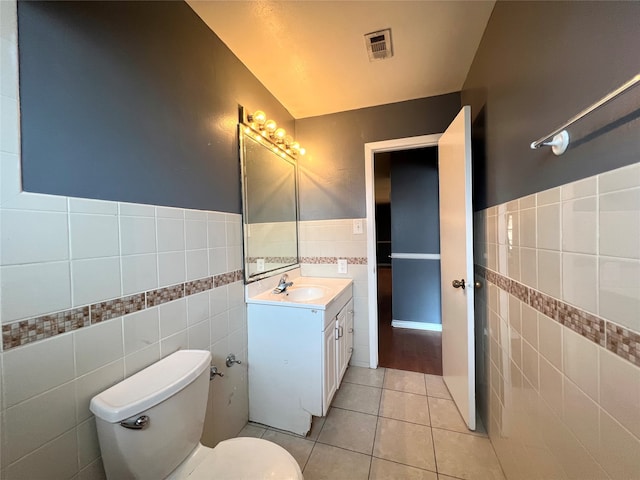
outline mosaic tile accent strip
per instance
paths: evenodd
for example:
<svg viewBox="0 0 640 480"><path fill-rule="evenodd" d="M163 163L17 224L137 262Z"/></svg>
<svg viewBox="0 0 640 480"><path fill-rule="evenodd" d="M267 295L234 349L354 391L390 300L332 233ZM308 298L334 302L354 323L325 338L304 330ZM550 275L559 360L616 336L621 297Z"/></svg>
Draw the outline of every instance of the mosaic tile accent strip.
<svg viewBox="0 0 640 480"><path fill-rule="evenodd" d="M540 292L507 277L478 265L474 265L475 274L491 283L508 292L550 318L604 348L629 361L635 365L640 366L640 334L620 326Z"/></svg>
<svg viewBox="0 0 640 480"><path fill-rule="evenodd" d="M634 332L607 321L606 342L606 348L610 351L623 358L625 358L635 365L640 367L640 334Z"/></svg>
<svg viewBox="0 0 640 480"><path fill-rule="evenodd" d="M603 347L606 347L605 338L605 320L566 304L558 300L558 322Z"/></svg>
<svg viewBox="0 0 640 480"><path fill-rule="evenodd" d="M117 299L115 299L91 305L91 323L93 324L122 316L131 313L139 311L145 308L145 293L134 295Z"/></svg>
<svg viewBox="0 0 640 480"><path fill-rule="evenodd" d="M298 257L292 257L280 256L278 257L248 257L247 260L248 263L256 263L258 259L263 259L267 263L290 264L294 264L298 262Z"/></svg>
<svg viewBox="0 0 640 480"><path fill-rule="evenodd" d="M213 277L207 277L207 278L191 281L185 283L185 296L187 296L202 292L213 288Z"/></svg>
<svg viewBox="0 0 640 480"><path fill-rule="evenodd" d="M150 291L146 293L147 298L146 299L147 307L151 307L155 306L184 297L185 287L184 289L185 284L183 283Z"/></svg>
<svg viewBox="0 0 640 480"><path fill-rule="evenodd" d="M120 298L113 299L95 304L49 314L2 325L2 351L5 351L68 332L119 317L191 295L239 281L243 280L243 270L237 270L213 277L209 277Z"/></svg>
<svg viewBox="0 0 640 480"><path fill-rule="evenodd" d="M348 264L361 265L367 265L367 257L300 257L300 263L311 264L337 264L339 259L346 259Z"/></svg>
<svg viewBox="0 0 640 480"><path fill-rule="evenodd" d="M46 315L3 325L2 330L3 351L45 339L60 334L72 331L90 325L90 310L88 306Z"/></svg>

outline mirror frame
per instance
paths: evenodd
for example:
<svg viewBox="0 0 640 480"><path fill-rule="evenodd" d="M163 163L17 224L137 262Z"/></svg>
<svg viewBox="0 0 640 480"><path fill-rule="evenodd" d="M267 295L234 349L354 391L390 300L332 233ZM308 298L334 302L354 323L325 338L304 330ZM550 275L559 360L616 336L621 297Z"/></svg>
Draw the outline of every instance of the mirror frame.
<svg viewBox="0 0 640 480"><path fill-rule="evenodd" d="M295 256L296 260L294 263L288 264L251 275L248 267L247 256L249 252L248 239L248 207L249 203L248 198L249 193L246 178L247 172L245 154L245 136L250 134L246 131L253 132L255 131L242 121L238 123L239 156L241 171L242 207L243 260L244 280L246 285L247 284L300 267L299 223L299 199L298 195L299 181L299 171L297 161L295 158L279 148L279 153L271 152L278 160L288 162L294 169L295 226L295 241L296 249ZM267 145L275 145L270 139L263 137L265 142L262 146L270 150Z"/></svg>

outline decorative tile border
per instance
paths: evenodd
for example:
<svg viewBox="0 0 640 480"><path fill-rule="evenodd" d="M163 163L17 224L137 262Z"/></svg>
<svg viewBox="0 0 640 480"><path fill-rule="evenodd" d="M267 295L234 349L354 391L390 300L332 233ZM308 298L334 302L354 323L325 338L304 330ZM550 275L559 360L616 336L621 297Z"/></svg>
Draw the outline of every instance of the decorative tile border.
<svg viewBox="0 0 640 480"><path fill-rule="evenodd" d="M361 265L367 265L367 257L300 257L300 264L337 264L339 259L346 259L348 264Z"/></svg>
<svg viewBox="0 0 640 480"><path fill-rule="evenodd" d="M640 366L640 334L601 318L529 287L507 277L478 265L474 265L475 274L502 289L515 296L520 300L548 317L635 365Z"/></svg>
<svg viewBox="0 0 640 480"><path fill-rule="evenodd" d="M294 264L298 262L298 257L276 256L278 257L273 257L249 257L246 259L247 263L257 263L257 260L260 259L264 260L265 263L274 263L290 265L288 264Z"/></svg>
<svg viewBox="0 0 640 480"><path fill-rule="evenodd" d="M109 300L91 305L53 313L33 318L2 325L2 340L3 352L8 350L102 322L191 295L239 281L243 279L243 270L239 270L227 273L165 287L129 296Z"/></svg>

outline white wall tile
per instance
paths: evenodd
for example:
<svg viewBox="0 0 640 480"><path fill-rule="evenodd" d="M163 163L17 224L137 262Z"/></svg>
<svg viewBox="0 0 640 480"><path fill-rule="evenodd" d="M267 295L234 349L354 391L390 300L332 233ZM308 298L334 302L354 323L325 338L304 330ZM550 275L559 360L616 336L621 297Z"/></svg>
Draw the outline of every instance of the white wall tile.
<svg viewBox="0 0 640 480"><path fill-rule="evenodd" d="M151 217L155 217L155 206L151 205L147 205L130 203L119 203L119 212L121 216L134 216Z"/></svg>
<svg viewBox="0 0 640 480"><path fill-rule="evenodd" d="M17 51L15 43L4 38L0 38L0 95L14 99L18 98L18 82L15 73L17 70Z"/></svg>
<svg viewBox="0 0 640 480"><path fill-rule="evenodd" d="M210 341L212 345L224 339L228 336L229 332L229 315L226 311L219 314L212 316L211 321L211 337Z"/></svg>
<svg viewBox="0 0 640 480"><path fill-rule="evenodd" d="M562 325L539 312L538 317L539 351L548 361L562 372L562 333L563 329Z"/></svg>
<svg viewBox="0 0 640 480"><path fill-rule="evenodd" d="M556 298L560 298L561 296L562 277L561 272L561 254L558 252L538 250L537 254L538 258L538 290L548 294Z"/></svg>
<svg viewBox="0 0 640 480"><path fill-rule="evenodd" d="M538 320L537 311L528 305L522 303L521 307L522 319L522 333L523 337L534 349L538 349Z"/></svg>
<svg viewBox="0 0 640 480"><path fill-rule="evenodd" d="M159 307L146 309L129 315L126 315L122 318L124 331L124 355L128 355L158 342L160 338Z"/></svg>
<svg viewBox="0 0 640 480"><path fill-rule="evenodd" d="M186 250L203 249L207 248L207 221L191 220L186 220L185 222Z"/></svg>
<svg viewBox="0 0 640 480"><path fill-rule="evenodd" d="M2 203L2 209L33 210L40 211L63 212L67 212L67 197L60 196L39 194L26 192L22 192L16 196L13 196Z"/></svg>
<svg viewBox="0 0 640 480"><path fill-rule="evenodd" d="M538 374L538 355L537 351L526 342L522 342L522 352L523 368L523 372L525 376L533 386L538 391L539 372Z"/></svg>
<svg viewBox="0 0 640 480"><path fill-rule="evenodd" d="M53 263L45 263L0 267L1 291L1 314L2 322L6 323L19 319L67 309L71 307L71 286L69 262L57 262Z"/></svg>
<svg viewBox="0 0 640 480"><path fill-rule="evenodd" d="M163 339L160 343L160 347L161 357L163 358L181 349L188 349L188 341L187 330L185 329L169 337Z"/></svg>
<svg viewBox="0 0 640 480"><path fill-rule="evenodd" d="M226 238L227 246L242 246L242 224L239 218L231 216L227 216L226 229Z"/></svg>
<svg viewBox="0 0 640 480"><path fill-rule="evenodd" d="M203 249L201 250L186 250L186 277L187 281L195 280L209 276L209 268L208 249Z"/></svg>
<svg viewBox="0 0 640 480"><path fill-rule="evenodd" d="M91 418L78 425L77 429L78 447L79 468L84 468L100 457L100 451L95 418Z"/></svg>
<svg viewBox="0 0 640 480"><path fill-rule="evenodd" d="M0 151L19 154L19 107L17 99L12 98L5 96L0 96L0 113L2 116L2 127L0 130Z"/></svg>
<svg viewBox="0 0 640 480"><path fill-rule="evenodd" d="M529 208L532 208L536 206L536 196L537 195L533 194L525 197L520 198L519 201L519 209L521 210Z"/></svg>
<svg viewBox="0 0 640 480"><path fill-rule="evenodd" d="M3 354L3 377L4 403L5 407L12 406L34 396L72 380L75 378L75 368L73 350L73 339L71 335L58 335L58 336L8 351Z"/></svg>
<svg viewBox="0 0 640 480"><path fill-rule="evenodd" d="M118 215L118 203L109 201L80 198L68 198L69 206L69 212L75 213L101 214L106 215Z"/></svg>
<svg viewBox="0 0 640 480"><path fill-rule="evenodd" d="M555 188L549 189L538 193L535 195L536 199L536 203L538 207L542 205L548 205L548 204L560 202L561 198L561 190L559 186Z"/></svg>
<svg viewBox="0 0 640 480"><path fill-rule="evenodd" d="M6 472L7 478L14 479L36 479L71 478L78 472L78 464L77 453L78 449L76 431L77 430L73 429L58 437L37 450L22 458L18 461L8 467Z"/></svg>
<svg viewBox="0 0 640 480"><path fill-rule="evenodd" d="M145 255L137 255L123 256L121 259L123 295L128 295L158 288L157 254L147 254Z"/></svg>
<svg viewBox="0 0 640 480"><path fill-rule="evenodd" d="M539 369L540 377L540 395L547 403L551 410L559 416L562 416L563 402L563 374L548 362L544 357L540 357Z"/></svg>
<svg viewBox="0 0 640 480"><path fill-rule="evenodd" d="M562 204L562 247L563 251L593 254L597 253L597 197L588 197L577 200L573 200L567 201Z"/></svg>
<svg viewBox="0 0 640 480"><path fill-rule="evenodd" d="M537 210L537 248L559 251L561 245L560 232L561 234L560 211L560 204L550 204L552 205L539 206Z"/></svg>
<svg viewBox="0 0 640 480"><path fill-rule="evenodd" d="M186 210L185 211L185 219L188 220L207 221L207 211L202 210L188 209Z"/></svg>
<svg viewBox="0 0 640 480"><path fill-rule="evenodd" d="M599 437L599 409L598 404L591 399L570 380L565 375L564 380L564 419L567 425L573 432L581 443L592 453L598 451Z"/></svg>
<svg viewBox="0 0 640 480"><path fill-rule="evenodd" d="M590 196L597 194L597 177L593 176L588 178L570 183L562 186L562 200L572 199Z"/></svg>
<svg viewBox="0 0 640 480"><path fill-rule="evenodd" d="M20 159L19 155L4 152L0 152L0 206L9 201L20 194L21 188Z"/></svg>
<svg viewBox="0 0 640 480"><path fill-rule="evenodd" d="M70 213L69 219L71 254L71 259L80 259L115 256L119 255L119 239L118 218L114 215L102 215L82 214Z"/></svg>
<svg viewBox="0 0 640 480"><path fill-rule="evenodd" d="M182 298L182 299L166 303L159 306L160 322L160 337L164 339L186 328L187 326L187 320L186 299Z"/></svg>
<svg viewBox="0 0 640 480"><path fill-rule="evenodd" d="M602 255L640 259L640 188L633 189L599 196L599 232L600 248L599 253Z"/></svg>
<svg viewBox="0 0 640 480"><path fill-rule="evenodd" d="M224 312L228 309L229 305L228 296L228 286L222 286L214 288L210 292L210 315L213 316Z"/></svg>
<svg viewBox="0 0 640 480"><path fill-rule="evenodd" d="M242 250L242 246L231 246L227 248L227 265L228 271L233 271L242 269L243 263Z"/></svg>
<svg viewBox="0 0 640 480"><path fill-rule="evenodd" d="M71 262L73 293L73 302L74 306L80 306L110 299L121 297L121 280L120 261L119 257L111 257L109 258L102 258L82 260L75 260Z"/></svg>
<svg viewBox="0 0 640 480"><path fill-rule="evenodd" d="M122 319L117 318L93 325L89 328L80 329L74 332L75 340L75 349L76 371L78 375L83 375L107 364L115 361L123 357L124 353L123 346Z"/></svg>
<svg viewBox="0 0 640 480"><path fill-rule="evenodd" d="M562 299L571 304L593 313L597 313L598 278L597 265L597 257L594 255L585 255L566 253L562 253Z"/></svg>
<svg viewBox="0 0 640 480"><path fill-rule="evenodd" d="M120 225L121 245L122 255L126 255L152 253L156 253L156 235L155 218L143 217L136 217L120 216Z"/></svg>
<svg viewBox="0 0 640 480"><path fill-rule="evenodd" d="M127 377L136 373L161 359L160 348L160 343L158 342L129 355L125 357L124 361L125 367L125 374Z"/></svg>
<svg viewBox="0 0 640 480"><path fill-rule="evenodd" d="M91 399L96 395L104 391L124 379L124 362L121 358L113 362L76 378L75 382L75 386L77 410L77 424L89 418L93 415L89 409Z"/></svg>
<svg viewBox="0 0 640 480"><path fill-rule="evenodd" d="M208 235L208 248L225 247L226 245L226 223L223 221L210 221L207 223Z"/></svg>
<svg viewBox="0 0 640 480"><path fill-rule="evenodd" d="M611 478L614 480L623 480L632 479L637 476L640 465L638 454L640 450L640 441L618 423L605 412L601 410L600 421L600 449L597 458Z"/></svg>
<svg viewBox="0 0 640 480"><path fill-rule="evenodd" d="M536 247L536 209L528 209L526 210L521 210L519 216L519 224L520 230L519 234L520 242L520 246L534 248Z"/></svg>
<svg viewBox="0 0 640 480"><path fill-rule="evenodd" d="M227 249L223 247L219 248L213 248L209 249L209 271L210 275L214 275L224 273L228 271L227 264Z"/></svg>
<svg viewBox="0 0 640 480"><path fill-rule="evenodd" d="M598 176L599 188L599 193L601 194L618 190L621 190L640 186L640 163L635 163L635 164L624 167L608 172L602 174Z"/></svg>
<svg viewBox="0 0 640 480"><path fill-rule="evenodd" d="M188 328L188 348L193 349L199 349L208 350L210 346L210 322L207 320L205 320Z"/></svg>
<svg viewBox="0 0 640 480"><path fill-rule="evenodd" d="M521 262L520 272L521 282L526 285L537 289L537 253L536 249L520 247L520 264Z"/></svg>
<svg viewBox="0 0 640 480"><path fill-rule="evenodd" d="M186 278L185 253L181 251L179 252L158 253L158 271L159 287L167 286L184 282Z"/></svg>
<svg viewBox="0 0 640 480"><path fill-rule="evenodd" d="M640 261L619 259L608 257L599 257L599 314L603 317L630 328L636 332L640 332L640 315L634 315L633 312L640 312Z"/></svg>
<svg viewBox="0 0 640 480"><path fill-rule="evenodd" d="M178 208L157 206L156 209L156 218L162 218L185 219L185 210Z"/></svg>
<svg viewBox="0 0 640 480"><path fill-rule="evenodd" d="M563 363L564 373L583 391L596 401L599 399L598 374L598 346L589 340L566 328L563 337Z"/></svg>
<svg viewBox="0 0 640 480"><path fill-rule="evenodd" d="M3 461L8 465L76 426L75 399L73 381L59 387L32 398L6 410L5 425L3 429Z"/></svg>
<svg viewBox="0 0 640 480"><path fill-rule="evenodd" d="M600 376L600 404L610 415L616 419L640 439L640 369L610 352L600 348L599 354Z"/></svg>
<svg viewBox="0 0 640 480"><path fill-rule="evenodd" d="M67 229L67 215L63 213L13 210L5 210L0 217L1 223L0 231L1 235L0 240L1 265L10 265L65 260L69 258L69 247Z"/></svg>
<svg viewBox="0 0 640 480"><path fill-rule="evenodd" d="M197 324L210 318L209 307L210 295L208 290L203 292L188 296L186 299L187 303L187 323L191 326Z"/></svg>
<svg viewBox="0 0 640 480"><path fill-rule="evenodd" d="M157 238L158 252L181 251L185 250L185 243L184 220L171 218L157 218Z"/></svg>

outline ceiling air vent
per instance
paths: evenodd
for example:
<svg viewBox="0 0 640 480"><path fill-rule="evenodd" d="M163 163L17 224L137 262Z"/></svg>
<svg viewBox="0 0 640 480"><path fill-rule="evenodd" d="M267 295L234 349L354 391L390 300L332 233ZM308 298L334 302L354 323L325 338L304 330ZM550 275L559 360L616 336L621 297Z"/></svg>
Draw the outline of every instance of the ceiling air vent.
<svg viewBox="0 0 640 480"><path fill-rule="evenodd" d="M391 41L391 29L385 29L374 32L365 34L365 41L370 61L383 60L392 57L393 53Z"/></svg>

